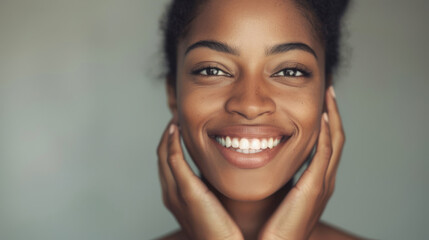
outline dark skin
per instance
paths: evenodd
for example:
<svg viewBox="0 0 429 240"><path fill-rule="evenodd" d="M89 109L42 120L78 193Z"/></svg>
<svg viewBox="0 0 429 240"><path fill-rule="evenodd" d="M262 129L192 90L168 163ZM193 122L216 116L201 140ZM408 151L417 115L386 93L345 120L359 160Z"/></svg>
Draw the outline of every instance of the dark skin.
<svg viewBox="0 0 429 240"><path fill-rule="evenodd" d="M164 203L177 219L182 229L162 239L359 239L344 232L320 222L320 217L334 189L336 174L344 142L344 133L333 89L325 78L324 65L324 49L308 21L292 2L282 1L217 0L206 3L200 8L185 37L179 41L176 87L168 86L169 103L173 118L163 135L158 150L160 176ZM232 135L236 137L261 139L270 137L282 139L275 148L265 149L265 153L252 155L225 150L215 142L214 136ZM315 144L317 150L310 165L294 187L286 185L306 159ZM192 158L204 177L204 181L194 174L185 160L180 143L181 136ZM237 164L234 159L237 155L244 163ZM255 164L247 164L255 160Z"/></svg>

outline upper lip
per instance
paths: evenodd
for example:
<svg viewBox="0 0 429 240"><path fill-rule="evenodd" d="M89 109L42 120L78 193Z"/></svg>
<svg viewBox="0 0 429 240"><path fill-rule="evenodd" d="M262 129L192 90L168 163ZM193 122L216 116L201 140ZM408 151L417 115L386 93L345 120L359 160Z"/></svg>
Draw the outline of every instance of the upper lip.
<svg viewBox="0 0 429 240"><path fill-rule="evenodd" d="M217 129L209 130L207 134L211 137L221 136L225 136L241 138L263 138L280 137L284 137L284 136L288 137L292 135L292 132L289 132L281 128L273 126L267 125L231 125L233 126L228 126Z"/></svg>

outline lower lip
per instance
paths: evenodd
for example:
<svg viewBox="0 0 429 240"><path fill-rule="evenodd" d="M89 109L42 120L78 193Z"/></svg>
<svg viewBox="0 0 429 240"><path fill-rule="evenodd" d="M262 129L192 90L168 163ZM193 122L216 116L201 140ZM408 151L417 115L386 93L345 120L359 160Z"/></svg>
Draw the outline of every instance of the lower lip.
<svg viewBox="0 0 429 240"><path fill-rule="evenodd" d="M259 168L264 166L271 161L278 152L282 145L288 140L280 142L277 146L272 149L268 148L260 152L256 153L244 154L228 148L223 147L223 146L216 142L216 140L212 139L213 142L217 148L226 160L230 163L236 167L244 169L252 169Z"/></svg>

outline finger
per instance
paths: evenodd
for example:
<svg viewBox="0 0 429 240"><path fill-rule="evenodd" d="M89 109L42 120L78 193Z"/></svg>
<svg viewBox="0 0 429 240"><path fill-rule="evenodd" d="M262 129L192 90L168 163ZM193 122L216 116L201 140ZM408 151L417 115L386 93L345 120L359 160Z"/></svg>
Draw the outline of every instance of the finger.
<svg viewBox="0 0 429 240"><path fill-rule="evenodd" d="M169 134L168 130L171 122L167 125L167 128L165 129L160 141L157 151L158 157L158 168L161 184L163 191L163 195L165 201L167 196L167 195L173 191L176 191L176 185L175 180L173 176L167 161L167 146L168 142Z"/></svg>
<svg viewBox="0 0 429 240"><path fill-rule="evenodd" d="M171 124L172 121L170 121L167 126L164 130L164 131L161 137L159 144L157 148L157 154L159 159L166 159L167 157L167 147L169 135L169 128Z"/></svg>
<svg viewBox="0 0 429 240"><path fill-rule="evenodd" d="M190 167L184 158L182 148L180 142L180 137L179 132L176 125L172 124L171 123L169 131L168 150L168 158L167 156L169 166L173 176L177 184L178 190L183 194L188 193L193 190L197 187L195 183L200 182L198 177L194 174Z"/></svg>
<svg viewBox="0 0 429 240"><path fill-rule="evenodd" d="M159 160L158 163L158 174L161 185L161 186L163 190L166 189L167 185L166 187L166 180L163 172L162 169L160 162Z"/></svg>
<svg viewBox="0 0 429 240"><path fill-rule="evenodd" d="M327 109L329 117L329 124L332 141L332 158L329 165L327 172L327 177L332 178L336 173L341 155L345 139L345 136L343 128L342 121L340 116L339 111L335 97L335 93L333 87L331 86L327 89L326 100Z"/></svg>
<svg viewBox="0 0 429 240"><path fill-rule="evenodd" d="M321 126L317 145L316 152L309 166L305 171L300 179L297 184L297 187L303 186L307 186L311 187L316 186L322 187L324 183L325 177L326 172L331 158L332 149L330 133L328 123L328 118L326 113L322 113Z"/></svg>

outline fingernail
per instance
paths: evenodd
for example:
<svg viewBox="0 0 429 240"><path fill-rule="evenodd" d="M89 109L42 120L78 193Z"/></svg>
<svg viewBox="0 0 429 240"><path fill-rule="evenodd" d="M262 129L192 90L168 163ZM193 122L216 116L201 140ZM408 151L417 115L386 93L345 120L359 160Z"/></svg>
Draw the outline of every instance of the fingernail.
<svg viewBox="0 0 429 240"><path fill-rule="evenodd" d="M174 124L171 124L169 128L169 133L170 135L174 132L175 128L174 130Z"/></svg>
<svg viewBox="0 0 429 240"><path fill-rule="evenodd" d="M324 120L327 122L329 122L328 114L325 112L324 111L323 116Z"/></svg>
<svg viewBox="0 0 429 240"><path fill-rule="evenodd" d="M335 99L336 97L336 95L333 87L332 84L329 88L329 90L331 94Z"/></svg>

